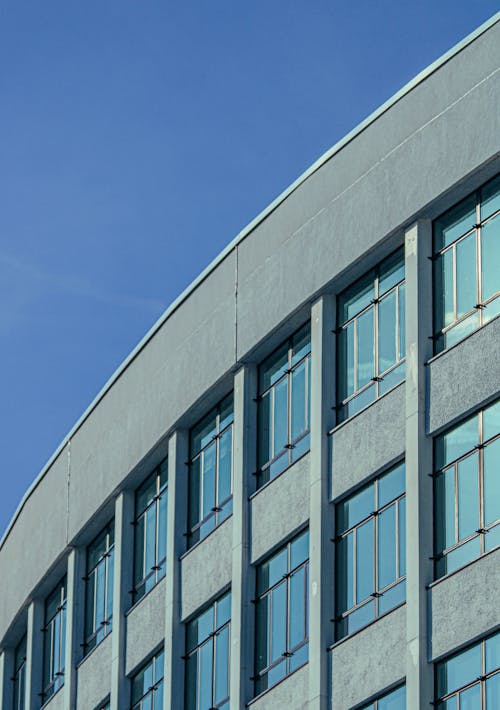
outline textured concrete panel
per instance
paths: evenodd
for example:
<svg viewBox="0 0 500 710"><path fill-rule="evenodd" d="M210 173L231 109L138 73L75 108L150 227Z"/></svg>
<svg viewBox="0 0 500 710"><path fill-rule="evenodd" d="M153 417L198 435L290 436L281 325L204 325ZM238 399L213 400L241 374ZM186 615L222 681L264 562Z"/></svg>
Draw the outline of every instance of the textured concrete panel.
<svg viewBox="0 0 500 710"><path fill-rule="evenodd" d="M3 636L7 627L32 591L65 549L67 540L67 453L65 448L52 465L33 493L27 500L15 524L5 541L0 553L0 579L9 580L8 584L3 584L0 596L0 640Z"/></svg>
<svg viewBox="0 0 500 710"><path fill-rule="evenodd" d="M64 700L65 698L64 689L63 685L56 693L48 702L43 705L44 710L65 710Z"/></svg>
<svg viewBox="0 0 500 710"><path fill-rule="evenodd" d="M252 564L259 559L307 521L309 516L310 476L310 457L308 453L260 491L252 498L250 510L251 548L251 560Z"/></svg>
<svg viewBox="0 0 500 710"><path fill-rule="evenodd" d="M197 610L230 583L232 570L232 518L229 518L188 553L181 561L181 569L182 589L181 594L182 620Z"/></svg>
<svg viewBox="0 0 500 710"><path fill-rule="evenodd" d="M165 434L178 418L233 365L235 353L234 299L235 257L231 253L168 319L117 381L75 435L72 442L70 504L70 538L77 533L88 518L112 493L115 488Z"/></svg>
<svg viewBox="0 0 500 710"><path fill-rule="evenodd" d="M498 591L500 587L500 549L497 549L461 570L439 582L429 590L430 598L432 634L432 660L442 656L464 644L486 634L490 630L494 629L500 622L498 605L493 602L498 600Z"/></svg>
<svg viewBox="0 0 500 710"><path fill-rule="evenodd" d="M336 498L359 484L367 477L404 454L405 444L405 385L403 384L372 404L372 405L337 429L330 438L332 472L331 473L332 499Z"/></svg>
<svg viewBox="0 0 500 710"><path fill-rule="evenodd" d="M111 635L108 635L91 653L78 667L77 678L77 710L89 710L95 708L109 695L111 686Z"/></svg>
<svg viewBox="0 0 500 710"><path fill-rule="evenodd" d="M332 649L332 710L346 710L403 679L406 671L405 655L406 651L406 609L404 605Z"/></svg>
<svg viewBox="0 0 500 710"><path fill-rule="evenodd" d="M500 392L500 318L496 318L482 328L435 359L428 367L429 388L430 392L429 430L430 434L459 417L463 416L488 399Z"/></svg>
<svg viewBox="0 0 500 710"><path fill-rule="evenodd" d="M275 710L279 709L294 710L302 710L308 706L308 665L305 665L262 696L262 697L249 705L254 710Z"/></svg>
<svg viewBox="0 0 500 710"><path fill-rule="evenodd" d="M163 641L165 633L165 579L163 579L133 608L126 618L127 625L126 632L126 675L130 674L140 663L144 661L151 652L155 648Z"/></svg>

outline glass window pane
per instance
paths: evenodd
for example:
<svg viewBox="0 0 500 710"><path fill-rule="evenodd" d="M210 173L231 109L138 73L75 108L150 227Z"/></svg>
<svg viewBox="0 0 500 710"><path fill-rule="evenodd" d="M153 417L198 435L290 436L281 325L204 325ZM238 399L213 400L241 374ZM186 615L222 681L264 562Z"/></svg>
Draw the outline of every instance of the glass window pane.
<svg viewBox="0 0 500 710"><path fill-rule="evenodd" d="M451 551L447 554L446 567L446 572L452 572L476 558L480 555L480 536L475 536L475 537Z"/></svg>
<svg viewBox="0 0 500 710"><path fill-rule="evenodd" d="M483 302L500 290L500 214L498 216L486 223L481 230L481 261L482 291L481 298Z"/></svg>
<svg viewBox="0 0 500 710"><path fill-rule="evenodd" d="M103 561L97 568L97 576L96 583L97 581L96 594L96 625L97 629L105 619L105 575L106 567Z"/></svg>
<svg viewBox="0 0 500 710"><path fill-rule="evenodd" d="M379 271L379 289L378 296L380 297L394 286L405 278L405 272L404 253L402 248L388 258L381 264Z"/></svg>
<svg viewBox="0 0 500 710"><path fill-rule="evenodd" d="M481 706L481 691L480 684L478 683L461 692L459 696L460 710L480 710Z"/></svg>
<svg viewBox="0 0 500 710"><path fill-rule="evenodd" d="M161 490L167 486L168 482L168 460L166 457L159 465L158 469L159 471L159 480L160 478L159 485Z"/></svg>
<svg viewBox="0 0 500 710"><path fill-rule="evenodd" d="M394 504L379 514L378 519L378 588L381 589L397 579L396 540L396 505Z"/></svg>
<svg viewBox="0 0 500 710"><path fill-rule="evenodd" d="M309 555L309 533L307 529L299 536L292 541L290 545L290 570L292 570L307 559Z"/></svg>
<svg viewBox="0 0 500 710"><path fill-rule="evenodd" d="M140 515L154 499L157 493L157 476L154 472L136 492L136 518Z"/></svg>
<svg viewBox="0 0 500 710"><path fill-rule="evenodd" d="M190 529L200 521L200 487L201 465L202 458L200 456L193 461L190 465L189 474L189 520L188 524Z"/></svg>
<svg viewBox="0 0 500 710"><path fill-rule="evenodd" d="M374 375L374 334L373 323L374 309L372 307L358 318L356 322L357 344L357 388L360 388L370 382Z"/></svg>
<svg viewBox="0 0 500 710"><path fill-rule="evenodd" d="M95 606L94 602L95 586L95 579L96 577L95 572L88 578L86 585L86 599L85 622L85 633L86 639L92 635L95 628L94 623L94 612Z"/></svg>
<svg viewBox="0 0 500 710"><path fill-rule="evenodd" d="M217 412L215 408L201 420L191 431L191 457L193 457L203 449L208 444L213 440L217 432L216 425L216 420Z"/></svg>
<svg viewBox="0 0 500 710"><path fill-rule="evenodd" d="M259 435L258 439L259 459L259 466L262 466L272 458L271 427L272 417L271 400L273 395L272 391L266 394L259 402Z"/></svg>
<svg viewBox="0 0 500 710"><path fill-rule="evenodd" d="M259 594L267 590L280 580L288 572L288 563L287 550L285 547L270 559L260 565L257 570L257 590Z"/></svg>
<svg viewBox="0 0 500 710"><path fill-rule="evenodd" d="M481 191L481 220L485 219L500 209L500 176L497 176L483 187Z"/></svg>
<svg viewBox="0 0 500 710"><path fill-rule="evenodd" d="M485 409L483 412L483 441L486 441L499 433L500 433L500 400Z"/></svg>
<svg viewBox="0 0 500 710"><path fill-rule="evenodd" d="M496 439L486 446L483 451L484 477L484 524L489 525L497 520L500 516L500 439Z"/></svg>
<svg viewBox="0 0 500 710"><path fill-rule="evenodd" d="M337 509L337 530L339 534L353 526L368 516L373 512L375 507L374 494L374 485L372 484L360 490L360 492L340 503Z"/></svg>
<svg viewBox="0 0 500 710"><path fill-rule="evenodd" d="M481 645L477 644L471 648L462 652L445 662L438 664L437 669L437 676L438 696L443 696L467 684L476 678L481 675Z"/></svg>
<svg viewBox="0 0 500 710"><path fill-rule="evenodd" d="M399 322L399 358L405 358L406 354L406 340L405 336L406 326L406 290L404 282L399 288L398 292L399 296L399 312L398 316Z"/></svg>
<svg viewBox="0 0 500 710"><path fill-rule="evenodd" d="M488 638L485 642L485 672L489 673L500 668L500 632Z"/></svg>
<svg viewBox="0 0 500 710"><path fill-rule="evenodd" d="M353 321L340 332L339 337L339 375L340 402L355 392L354 370L354 338L355 322Z"/></svg>
<svg viewBox="0 0 500 710"><path fill-rule="evenodd" d="M219 440L219 461L218 484L218 504L224 501L231 495L232 487L232 428L228 428L222 435Z"/></svg>
<svg viewBox="0 0 500 710"><path fill-rule="evenodd" d="M368 597L374 590L374 521L371 519L356 529L356 601L359 603Z"/></svg>
<svg viewBox="0 0 500 710"><path fill-rule="evenodd" d="M263 598L257 600L256 607L256 655L255 659L256 665L256 671L259 672L264 668L268 666L270 661L270 615L271 599L269 594Z"/></svg>
<svg viewBox="0 0 500 710"><path fill-rule="evenodd" d="M485 690L486 696L486 710L494 710L500 708L500 673L498 673L486 680L486 686Z"/></svg>
<svg viewBox="0 0 500 710"><path fill-rule="evenodd" d="M134 557L134 587L144 578L144 549L145 527L145 519L143 515L137 522L135 527L134 546L135 544Z"/></svg>
<svg viewBox="0 0 500 710"><path fill-rule="evenodd" d="M271 635L271 661L277 660L286 650L286 646L287 602L287 586L285 582L273 589L272 594Z"/></svg>
<svg viewBox="0 0 500 710"><path fill-rule="evenodd" d="M230 619L231 615L231 594L230 592L217 601L216 606L216 628L219 628L226 623Z"/></svg>
<svg viewBox="0 0 500 710"><path fill-rule="evenodd" d="M91 571L105 555L107 550L108 531L106 527L88 548L87 553L87 574Z"/></svg>
<svg viewBox="0 0 500 710"><path fill-rule="evenodd" d="M199 710L208 710L213 706L212 699L212 679L213 657L213 645L212 640L208 640L199 650L199 685L198 690Z"/></svg>
<svg viewBox="0 0 500 710"><path fill-rule="evenodd" d="M274 432L273 443L274 455L278 454L288 443L288 379L286 378L275 386L274 391Z"/></svg>
<svg viewBox="0 0 500 710"><path fill-rule="evenodd" d="M166 556L167 530L167 519L168 497L168 492L165 490L159 499L158 504L158 549L157 562L162 561Z"/></svg>
<svg viewBox="0 0 500 710"><path fill-rule="evenodd" d="M455 525L455 475L454 466L439 474L436 478L435 484L436 494L436 539L437 551L440 552L445 549L454 544L456 540Z"/></svg>
<svg viewBox="0 0 500 710"><path fill-rule="evenodd" d="M347 625L344 633L352 633L369 623L375 618L375 603L373 599L349 614L347 618Z"/></svg>
<svg viewBox="0 0 500 710"><path fill-rule="evenodd" d="M348 320L349 320L370 304L375 295L374 288L374 272L369 272L365 276L343 292L339 297L339 326L343 325Z"/></svg>
<svg viewBox="0 0 500 710"><path fill-rule="evenodd" d="M306 416L306 361L304 361L292 372L291 381L291 397L292 401L291 424L291 442L296 439L307 429Z"/></svg>
<svg viewBox="0 0 500 710"><path fill-rule="evenodd" d="M476 222L476 196L474 194L464 200L458 205L447 212L435 222L434 227L435 250L438 251L449 245L472 228Z"/></svg>
<svg viewBox="0 0 500 710"><path fill-rule="evenodd" d="M406 580L402 580L402 581L386 590L379 599L379 606L378 613L381 615L389 611L405 601L406 597Z"/></svg>
<svg viewBox="0 0 500 710"><path fill-rule="evenodd" d="M216 637L215 641L216 653L215 680L215 703L218 704L226 698L229 694L229 628L227 625Z"/></svg>
<svg viewBox="0 0 500 710"><path fill-rule="evenodd" d="M435 302L435 328L437 332L455 321L454 294L453 251L453 249L449 249L437 258L435 262L434 269L435 294L434 298Z"/></svg>
<svg viewBox="0 0 500 710"><path fill-rule="evenodd" d="M479 525L479 496L478 473L478 454L475 453L458 463L458 524L459 528L458 532L459 540L464 538L470 535L478 529Z"/></svg>
<svg viewBox="0 0 500 710"><path fill-rule="evenodd" d="M307 324L293 336L292 347L292 356L291 360L292 366L307 355L311 351L310 336L310 325Z"/></svg>
<svg viewBox="0 0 500 710"><path fill-rule="evenodd" d="M219 431L224 430L228 425L234 421L234 413L233 396L233 392L221 402L219 410Z"/></svg>
<svg viewBox="0 0 500 710"><path fill-rule="evenodd" d="M397 360L396 325L397 321L396 310L396 292L392 291L389 295L385 296L379 303L378 316L378 346L379 350L378 355L378 373L382 374L384 372L395 364Z"/></svg>
<svg viewBox="0 0 500 710"><path fill-rule="evenodd" d="M406 710L406 688L407 687L403 686L388 694L381 698L378 702L378 710Z"/></svg>
<svg viewBox="0 0 500 710"><path fill-rule="evenodd" d="M198 668L198 654L194 653L188 657L186 667L186 689L185 694L186 710L197 710L197 702Z"/></svg>
<svg viewBox="0 0 500 710"><path fill-rule="evenodd" d="M405 492L405 464L401 462L401 464L392 469L378 479L378 509L384 506L401 495Z"/></svg>
<svg viewBox="0 0 500 710"><path fill-rule="evenodd" d="M441 468L470 451L478 444L478 417L476 415L457 426L447 433L438 437L436 441L436 468Z"/></svg>
<svg viewBox="0 0 500 710"><path fill-rule="evenodd" d="M485 552L488 552L496 547L500 546L500 523L494 527L489 528L488 533L486 536L484 547L485 547Z"/></svg>
<svg viewBox="0 0 500 710"><path fill-rule="evenodd" d="M351 608L354 604L354 533L352 532L340 539L336 550L338 575L337 573L337 615Z"/></svg>
<svg viewBox="0 0 500 710"><path fill-rule="evenodd" d="M406 501L403 497L399 502L398 522L399 544L399 576L402 576L406 574Z"/></svg>
<svg viewBox="0 0 500 710"><path fill-rule="evenodd" d="M288 343L284 343L281 347L276 350L269 358L262 363L259 370L259 392L261 393L277 381L285 372L288 368Z"/></svg>
<svg viewBox="0 0 500 710"><path fill-rule="evenodd" d="M306 631L306 615L305 592L305 567L302 567L290 577L290 599L289 622L289 648L292 649L305 639Z"/></svg>
<svg viewBox="0 0 500 710"><path fill-rule="evenodd" d="M145 561L145 569L146 575L156 563L156 506L154 505L146 510L145 517L146 542Z"/></svg>
<svg viewBox="0 0 500 710"><path fill-rule="evenodd" d="M108 561L107 597L106 615L106 619L109 621L112 616L113 608L113 595L114 573L114 549L112 549L109 556ZM108 628L108 632L112 629Z"/></svg>
<svg viewBox="0 0 500 710"><path fill-rule="evenodd" d="M458 318L472 310L477 302L476 261L476 234L474 232L456 245L456 269L457 313Z"/></svg>
<svg viewBox="0 0 500 710"><path fill-rule="evenodd" d="M204 450L202 458L203 462L202 477L202 520L212 512L212 509L215 505L215 466L216 444L214 441L211 445Z"/></svg>

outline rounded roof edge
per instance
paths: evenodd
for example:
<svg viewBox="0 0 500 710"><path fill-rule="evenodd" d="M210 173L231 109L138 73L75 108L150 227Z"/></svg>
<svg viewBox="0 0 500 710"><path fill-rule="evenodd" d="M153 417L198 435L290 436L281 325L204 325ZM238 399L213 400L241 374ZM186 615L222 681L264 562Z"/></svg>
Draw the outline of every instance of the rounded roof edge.
<svg viewBox="0 0 500 710"><path fill-rule="evenodd" d="M500 21L499 11L419 73L323 154L234 237L233 239L179 295L167 308L130 353L113 373L58 446L26 491L16 509L0 540L0 552L28 499L34 492L46 473L62 452L68 443L113 385L166 321L189 296L244 239L310 177L336 154L406 95L475 40Z"/></svg>

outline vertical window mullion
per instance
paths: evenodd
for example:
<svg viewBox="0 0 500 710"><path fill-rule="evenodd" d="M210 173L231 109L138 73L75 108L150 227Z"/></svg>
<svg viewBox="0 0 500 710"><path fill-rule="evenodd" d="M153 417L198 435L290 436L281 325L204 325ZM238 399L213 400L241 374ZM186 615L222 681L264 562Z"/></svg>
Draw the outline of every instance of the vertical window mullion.
<svg viewBox="0 0 500 710"><path fill-rule="evenodd" d="M354 358L354 375L353 379L354 385L354 390L353 394L356 394L358 390L358 328L358 319L356 316L353 322L354 322L354 334L353 338Z"/></svg>
<svg viewBox="0 0 500 710"><path fill-rule="evenodd" d="M454 482L455 514L455 544L459 542L459 515L458 484L458 464L456 461L453 465L454 471Z"/></svg>
<svg viewBox="0 0 500 710"><path fill-rule="evenodd" d="M477 304L482 304L483 301L482 296L482 279L481 274L482 270L481 267L482 263L481 240L481 226L480 203L480 196L477 192L476 201L476 226L475 230L476 238L476 292ZM479 324L482 325L482 309L479 307Z"/></svg>
<svg viewBox="0 0 500 710"><path fill-rule="evenodd" d="M214 483L214 495L215 507L218 508L219 506L219 474L220 438L218 424L216 429L217 437L215 443L215 460ZM215 511L215 520L217 525L219 515L218 511Z"/></svg>
<svg viewBox="0 0 500 710"><path fill-rule="evenodd" d="M456 324L458 309L457 286L457 270L456 247L456 242L452 247L452 252L453 258L452 262L453 280L453 305L454 311L452 324Z"/></svg>

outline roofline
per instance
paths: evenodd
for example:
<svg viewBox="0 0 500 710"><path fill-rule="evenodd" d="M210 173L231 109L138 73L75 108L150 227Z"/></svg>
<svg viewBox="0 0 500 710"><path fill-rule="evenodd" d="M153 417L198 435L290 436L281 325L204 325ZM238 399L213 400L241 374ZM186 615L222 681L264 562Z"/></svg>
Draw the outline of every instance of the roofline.
<svg viewBox="0 0 500 710"><path fill-rule="evenodd" d="M381 116L412 90L493 26L500 21L500 11L499 11L418 74L322 155L236 235L233 239L169 306L125 359L114 372L64 438L25 493L17 508L0 541L0 552L24 506L49 469L75 434L113 385L166 321L189 296L241 242L281 204L321 167Z"/></svg>

